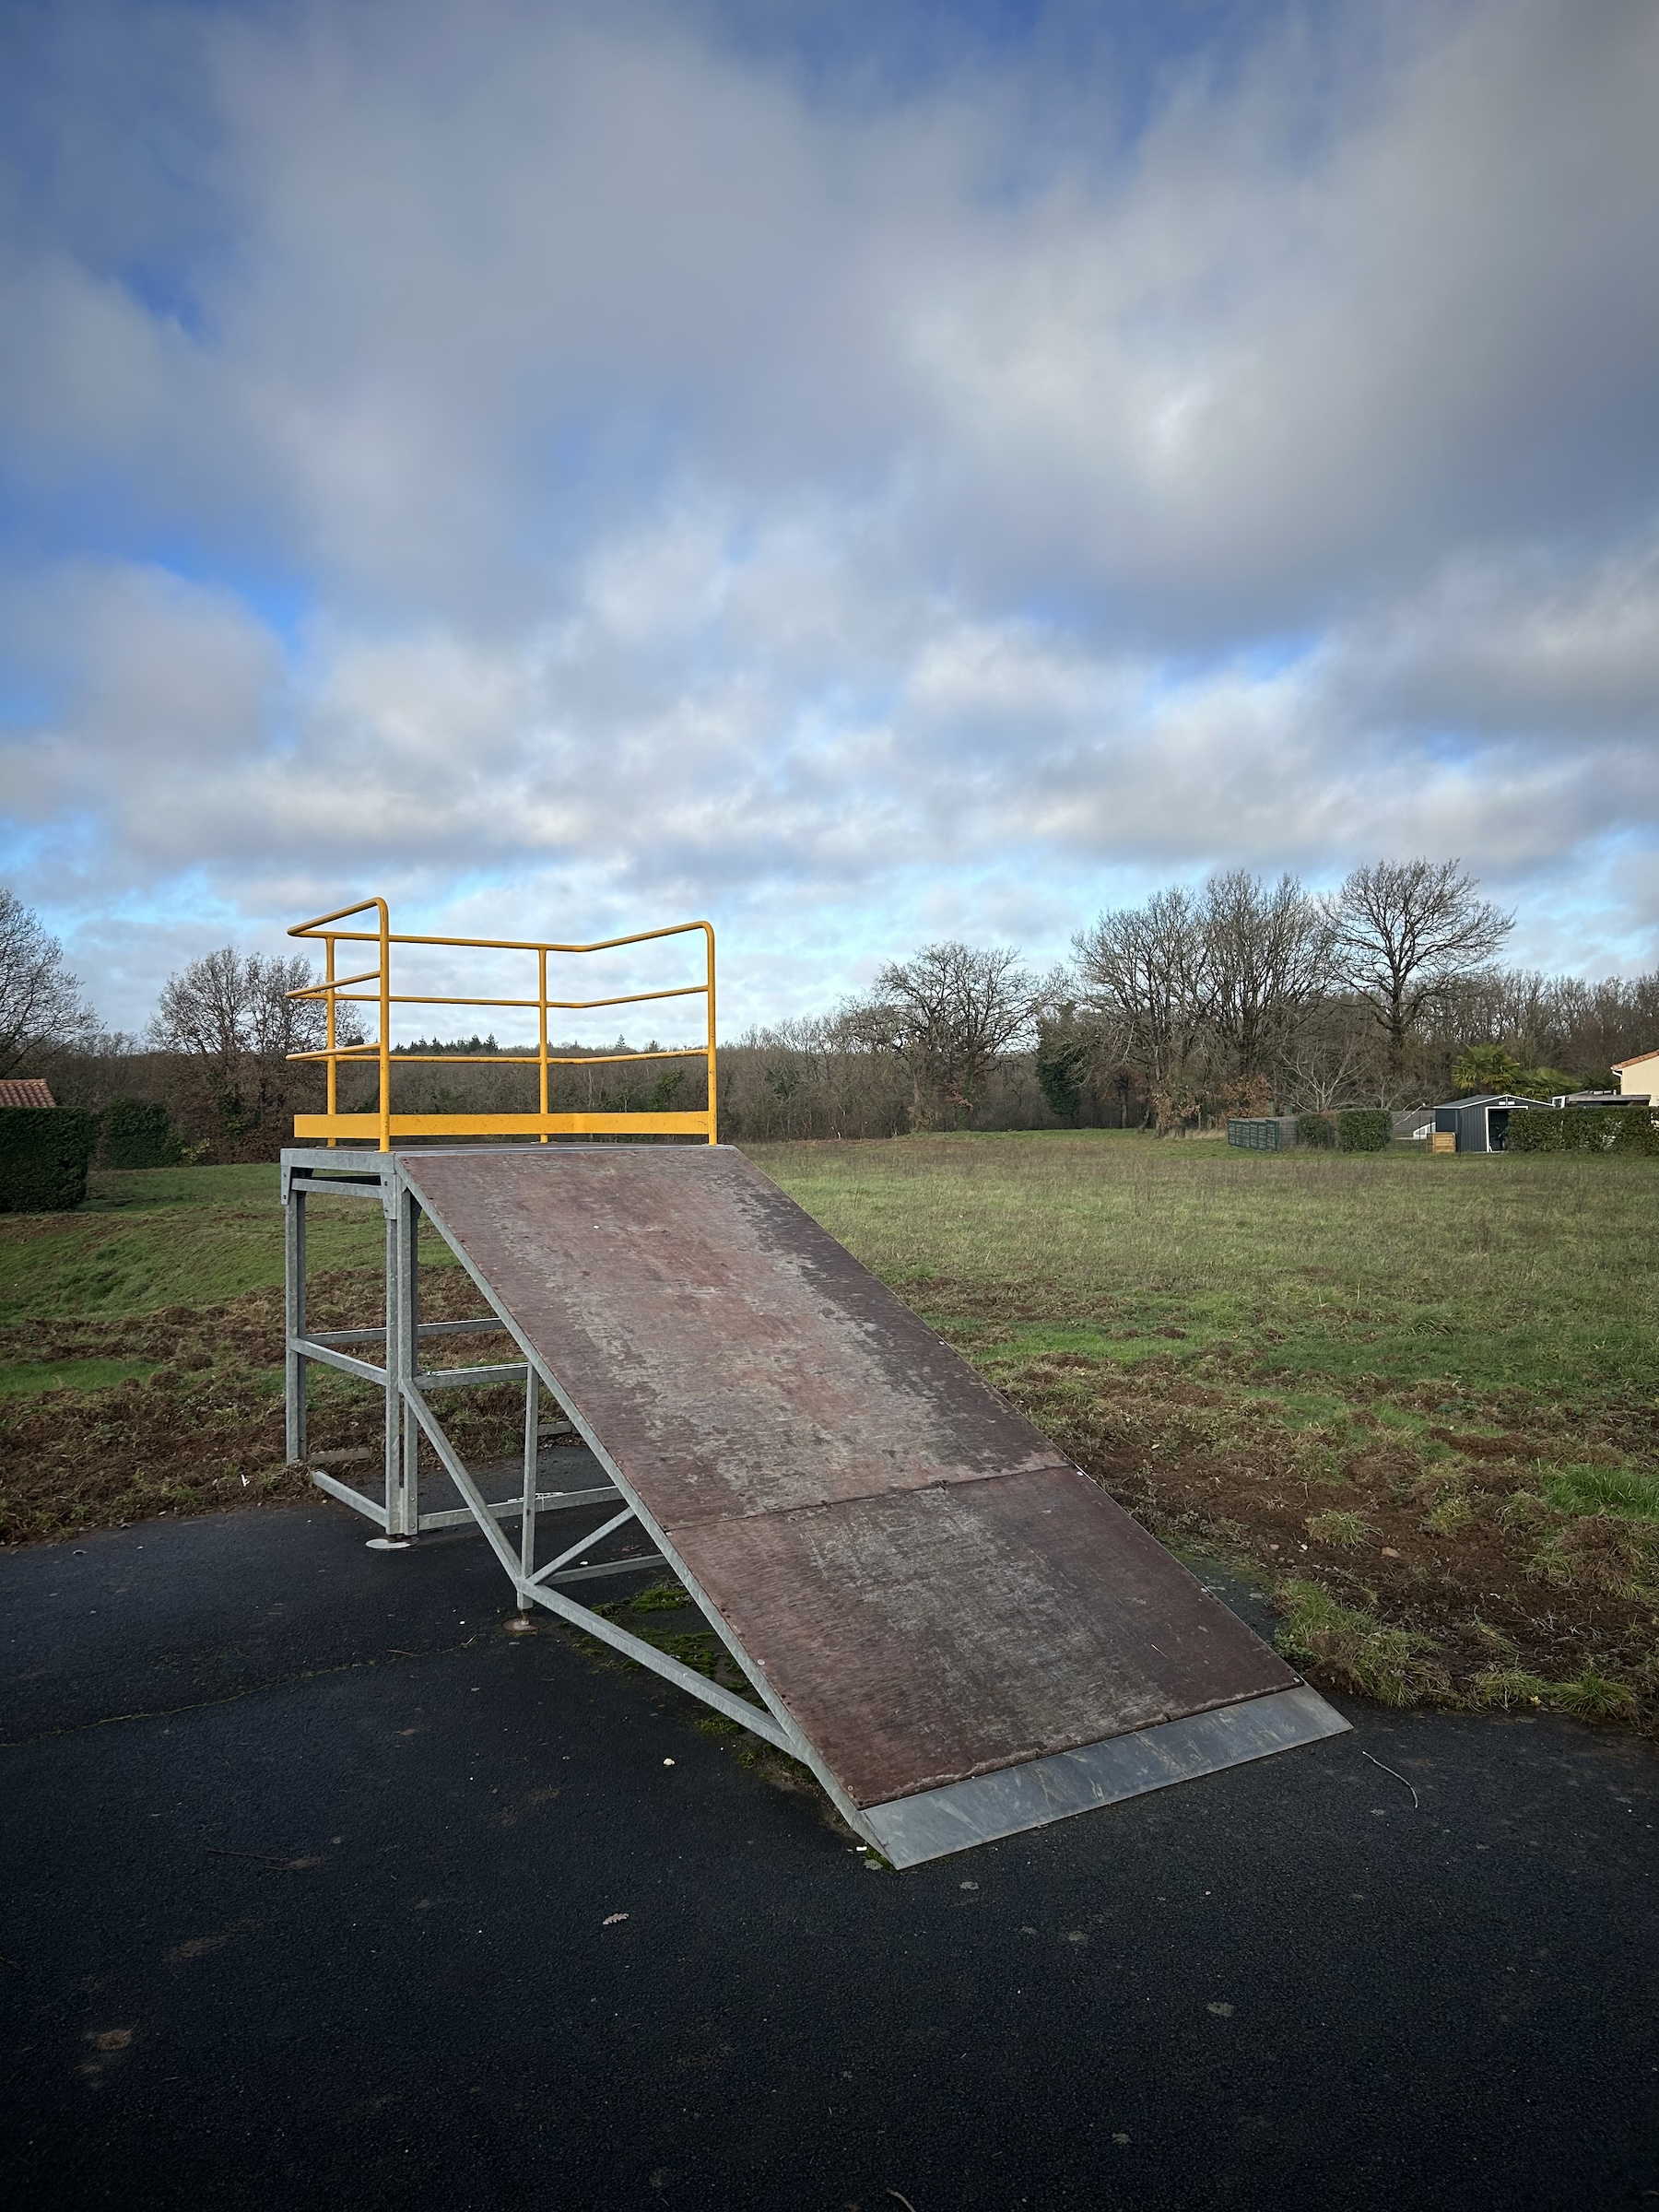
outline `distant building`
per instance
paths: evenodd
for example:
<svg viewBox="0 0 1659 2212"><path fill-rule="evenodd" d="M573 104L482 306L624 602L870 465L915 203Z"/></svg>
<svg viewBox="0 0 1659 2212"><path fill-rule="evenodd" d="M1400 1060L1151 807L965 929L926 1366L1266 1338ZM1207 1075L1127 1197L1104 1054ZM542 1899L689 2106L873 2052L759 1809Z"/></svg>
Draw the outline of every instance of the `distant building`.
<svg viewBox="0 0 1659 2212"><path fill-rule="evenodd" d="M22 1108L53 1109L55 1103L46 1081L36 1078L0 1078L0 1108Z"/></svg>
<svg viewBox="0 0 1659 2212"><path fill-rule="evenodd" d="M1620 1108L1646 1107L1651 1104L1650 1094L1645 1092L1585 1090L1553 1096L1548 1102L1553 1107L1582 1106Z"/></svg>
<svg viewBox="0 0 1659 2212"><path fill-rule="evenodd" d="M1457 1100L1434 1108L1433 1125L1436 1134L1454 1135L1458 1152L1497 1152L1507 1148L1510 1116L1516 1112L1549 1110L1539 1100L1505 1094L1490 1094Z"/></svg>
<svg viewBox="0 0 1659 2212"><path fill-rule="evenodd" d="M1659 1049L1637 1055L1621 1063L1614 1064L1613 1071L1618 1078L1619 1092L1626 1094L1636 1093L1652 1095L1659 1090Z"/></svg>

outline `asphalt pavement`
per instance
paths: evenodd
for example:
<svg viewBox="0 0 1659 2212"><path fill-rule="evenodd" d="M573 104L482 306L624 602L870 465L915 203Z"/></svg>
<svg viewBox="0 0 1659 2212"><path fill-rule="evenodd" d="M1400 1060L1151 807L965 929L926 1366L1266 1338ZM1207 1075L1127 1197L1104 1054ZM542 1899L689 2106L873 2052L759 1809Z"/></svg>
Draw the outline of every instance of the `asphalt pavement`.
<svg viewBox="0 0 1659 2212"><path fill-rule="evenodd" d="M872 1869L812 1794L779 1787L694 1725L700 1708L555 1624L511 1635L511 1590L480 1541L465 1536L376 1554L345 1510L324 1505L141 1526L2 1558L0 2178L9 2206L321 2208L664 2207L664 2212L992 2212L1012 2207L1502 2208L1659 2205L1659 1759L1647 1745L1556 1721L1345 1709L1355 1734L899 1875Z"/></svg>

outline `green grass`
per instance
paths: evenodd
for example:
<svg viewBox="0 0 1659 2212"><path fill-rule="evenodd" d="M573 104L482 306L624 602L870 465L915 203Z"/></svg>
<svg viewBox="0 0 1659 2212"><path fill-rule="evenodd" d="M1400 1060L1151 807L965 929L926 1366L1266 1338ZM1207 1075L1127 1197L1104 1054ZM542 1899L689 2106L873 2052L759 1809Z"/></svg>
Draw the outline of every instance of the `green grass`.
<svg viewBox="0 0 1659 2212"><path fill-rule="evenodd" d="M1132 1363L1153 1353L1240 1345L1299 1376L1341 1387L1364 1375L1408 1384L1439 1378L1465 1389L1659 1395L1659 1285L1647 1254L1659 1170L1649 1160L1561 1156L1433 1158L1405 1148L1377 1156L1243 1154L1222 1146L1081 1131L1062 1137L965 1136L755 1147L758 1161L877 1274L906 1286L940 1278L941 1311L974 1314L960 1292L1019 1283L1048 1309L1014 1323L1022 1352L1065 1347Z"/></svg>
<svg viewBox="0 0 1659 2212"><path fill-rule="evenodd" d="M0 1398L29 1395L55 1388L87 1392L108 1388L130 1378L142 1378L156 1371L160 1362L134 1359L89 1359L0 1364Z"/></svg>
<svg viewBox="0 0 1659 2212"><path fill-rule="evenodd" d="M1449 1685L1428 1637L1382 1622L1370 1609L1341 1604L1318 1583L1291 1577L1276 1591L1276 1603L1285 1620L1277 1641L1284 1654L1299 1664L1319 1663L1339 1683L1388 1706L1403 1707L1443 1691Z"/></svg>
<svg viewBox="0 0 1659 2212"><path fill-rule="evenodd" d="M271 1166L175 1169L95 1174L86 1206L68 1216L0 1216L0 1325L28 1320L121 1318L173 1306L201 1307L283 1282L283 1242L277 1170ZM309 1261L314 1270L375 1265L383 1252L383 1228L378 1208L352 1201L320 1199L308 1207Z"/></svg>
<svg viewBox="0 0 1659 2212"><path fill-rule="evenodd" d="M1576 1466L1551 1471L1545 1478L1544 1493L1549 1504L1559 1512L1579 1514L1611 1513L1626 1518L1659 1524L1659 1476L1632 1470L1600 1466Z"/></svg>

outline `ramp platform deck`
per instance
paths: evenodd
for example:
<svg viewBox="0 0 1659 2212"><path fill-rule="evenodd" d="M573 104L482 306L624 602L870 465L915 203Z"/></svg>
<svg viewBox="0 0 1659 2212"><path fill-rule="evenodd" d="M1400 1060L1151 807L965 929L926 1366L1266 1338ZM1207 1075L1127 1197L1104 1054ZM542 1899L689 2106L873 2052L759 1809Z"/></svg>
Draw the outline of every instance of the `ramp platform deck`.
<svg viewBox="0 0 1659 2212"><path fill-rule="evenodd" d="M318 1357L388 1387L387 1506L369 1509L393 1539L419 1530L419 1440L424 1436L512 1574L523 1604L540 1603L620 1645L806 1761L855 1830L900 1866L1341 1731L1347 1725L1286 1664L744 1156L727 1147L555 1146L283 1154L290 1260L289 1361L301 1415L289 1456L303 1457L303 1361ZM607 1488L570 1501L614 1503L685 1584L761 1701L757 1707L677 1666L564 1594L571 1550L535 1567L536 1517L562 1501L538 1491L535 1444L539 1392L551 1392L605 1472ZM415 1227L423 1214L455 1252L524 1362L474 1373L526 1382L526 1478L522 1500L484 1501L441 1429L434 1375L422 1370ZM328 1188L381 1195L389 1218L385 1370L305 1335L302 1294L304 1194ZM516 1552L500 1524L521 1517Z"/></svg>

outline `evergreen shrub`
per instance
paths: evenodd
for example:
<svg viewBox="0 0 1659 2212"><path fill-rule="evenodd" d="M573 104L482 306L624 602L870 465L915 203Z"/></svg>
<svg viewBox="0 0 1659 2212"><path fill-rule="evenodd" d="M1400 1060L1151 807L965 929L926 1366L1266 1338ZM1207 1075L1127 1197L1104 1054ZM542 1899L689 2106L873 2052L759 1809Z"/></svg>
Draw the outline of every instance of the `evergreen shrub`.
<svg viewBox="0 0 1659 2212"><path fill-rule="evenodd" d="M1332 1148L1336 1139L1335 1126L1331 1117L1324 1113L1310 1112L1299 1115L1297 1124L1297 1139L1301 1146L1316 1148Z"/></svg>
<svg viewBox="0 0 1659 2212"><path fill-rule="evenodd" d="M1337 1119L1337 1142L1339 1149L1348 1152L1372 1152L1385 1150L1392 1140L1392 1115L1385 1110L1359 1109L1344 1111Z"/></svg>
<svg viewBox="0 0 1659 2212"><path fill-rule="evenodd" d="M1559 1151L1609 1152L1659 1158L1659 1130L1649 1114L1638 1109L1571 1107L1514 1113L1509 1124L1507 1148L1515 1152L1535 1153Z"/></svg>
<svg viewBox="0 0 1659 2212"><path fill-rule="evenodd" d="M1519 1153L1541 1153L1564 1149L1565 1112L1559 1110L1512 1112L1508 1128L1506 1149Z"/></svg>
<svg viewBox="0 0 1659 2212"><path fill-rule="evenodd" d="M1610 1149L1617 1152L1659 1158L1659 1128L1649 1114L1637 1111L1618 1111L1608 1117L1617 1121Z"/></svg>
<svg viewBox="0 0 1659 2212"><path fill-rule="evenodd" d="M103 1112L100 1155L104 1166L129 1170L168 1167L179 1164L183 1152L180 1137L165 1107L125 1097L115 1097Z"/></svg>
<svg viewBox="0 0 1659 2212"><path fill-rule="evenodd" d="M0 1212L56 1212L78 1207L86 1196L88 1169L100 1137L100 1117L95 1113L69 1108L0 1108Z"/></svg>

